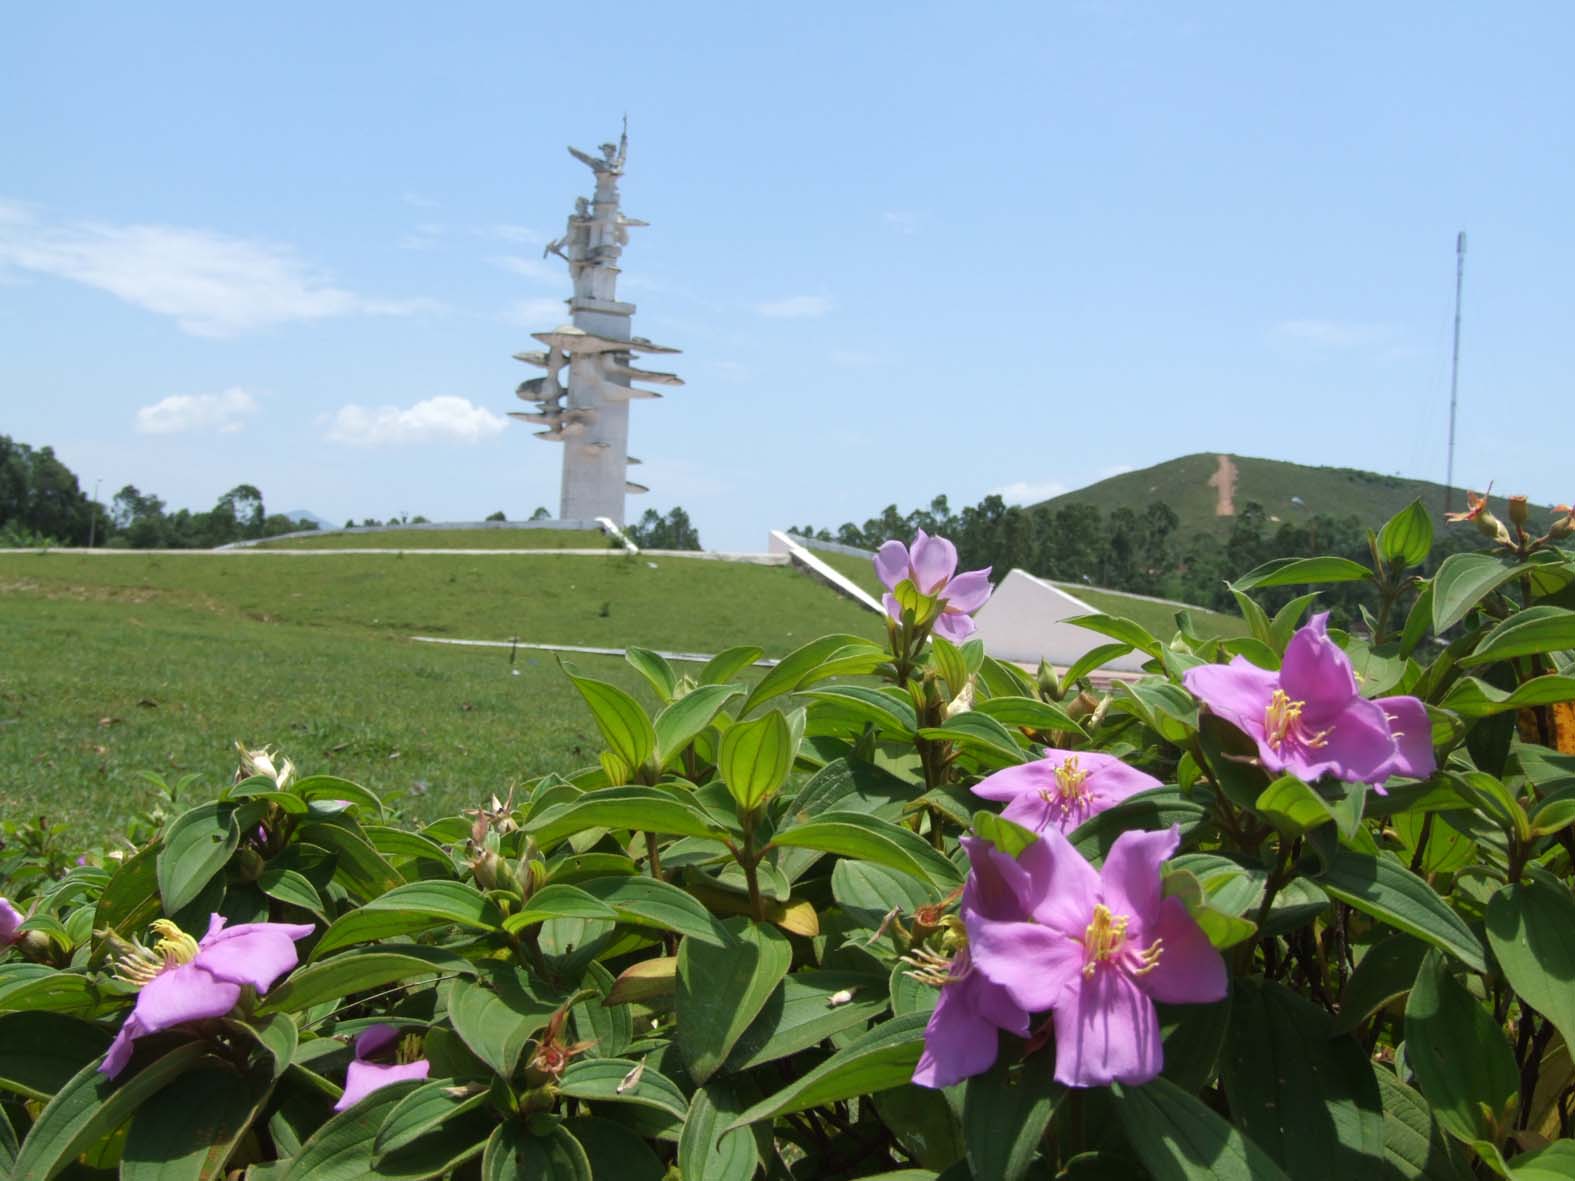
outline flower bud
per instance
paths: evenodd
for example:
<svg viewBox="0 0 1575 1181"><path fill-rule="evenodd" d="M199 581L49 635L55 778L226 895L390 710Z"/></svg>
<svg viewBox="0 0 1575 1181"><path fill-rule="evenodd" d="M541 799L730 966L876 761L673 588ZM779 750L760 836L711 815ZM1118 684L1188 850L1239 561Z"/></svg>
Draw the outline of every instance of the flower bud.
<svg viewBox="0 0 1575 1181"><path fill-rule="evenodd" d="M55 945L46 932L35 929L23 933L17 941L17 947L24 957L35 962L42 963L52 962L55 955Z"/></svg>
<svg viewBox="0 0 1575 1181"><path fill-rule="evenodd" d="M1555 513L1559 514L1554 521L1549 530L1548 535L1550 539L1557 540L1563 539L1575 531L1575 508L1565 505L1555 506Z"/></svg>
<svg viewBox="0 0 1575 1181"><path fill-rule="evenodd" d="M1520 529L1524 529L1529 519L1528 497L1523 494L1508 497L1508 514L1512 523Z"/></svg>
<svg viewBox="0 0 1575 1181"><path fill-rule="evenodd" d="M1051 701L1059 700L1061 689L1055 670L1047 661L1041 659L1036 674L1036 679L1038 690L1042 699Z"/></svg>

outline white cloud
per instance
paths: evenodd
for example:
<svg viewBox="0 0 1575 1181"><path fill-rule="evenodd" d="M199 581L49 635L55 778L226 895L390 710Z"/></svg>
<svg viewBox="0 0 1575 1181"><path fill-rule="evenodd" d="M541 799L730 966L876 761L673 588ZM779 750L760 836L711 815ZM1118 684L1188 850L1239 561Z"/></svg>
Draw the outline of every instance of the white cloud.
<svg viewBox="0 0 1575 1181"><path fill-rule="evenodd" d="M1386 325L1311 319L1290 319L1274 325L1274 333L1282 337L1328 348L1344 349L1360 347L1385 341L1393 335L1392 330Z"/></svg>
<svg viewBox="0 0 1575 1181"><path fill-rule="evenodd" d="M882 216L886 225L895 232L907 236L914 235L919 229L921 222L920 215L911 211L894 210L884 212Z"/></svg>
<svg viewBox="0 0 1575 1181"><path fill-rule="evenodd" d="M492 259L495 265L536 282L551 283L561 286L566 286L568 282L567 272L562 262L555 264L544 259L518 256L502 256Z"/></svg>
<svg viewBox="0 0 1575 1181"><path fill-rule="evenodd" d="M990 489L991 493L1000 496L1008 505L1019 505L1034 504L1059 495L1069 490L1064 483L1053 481L1043 481L1039 482L1019 480Z"/></svg>
<svg viewBox="0 0 1575 1181"><path fill-rule="evenodd" d="M38 219L17 205L0 206L0 265L71 280L107 292L135 306L174 318L185 332L203 336L228 336L285 322L354 315L410 315L437 307L429 300L385 300L365 297L334 285L325 274L304 262L289 248L196 229L156 225L119 225L97 222L52 224Z"/></svg>
<svg viewBox="0 0 1575 1181"><path fill-rule="evenodd" d="M218 393L187 395L172 395L136 411L135 430L142 434L167 434L204 430L215 430L221 433L234 433L242 428L244 419L257 412L256 400L243 389L232 387Z"/></svg>
<svg viewBox="0 0 1575 1181"><path fill-rule="evenodd" d="M378 446L436 442L455 442L473 444L495 436L506 428L509 420L459 396L443 395L403 408L394 406L366 407L350 403L322 420L327 426L326 437L331 441L357 446Z"/></svg>
<svg viewBox="0 0 1575 1181"><path fill-rule="evenodd" d="M829 313L833 306L832 300L825 296L798 295L758 304L756 309L759 314L768 318L797 319L819 318Z"/></svg>
<svg viewBox="0 0 1575 1181"><path fill-rule="evenodd" d="M542 245L546 240L541 234L527 227L507 224L499 224L491 227L484 232L488 235L509 242L527 245Z"/></svg>
<svg viewBox="0 0 1575 1181"><path fill-rule="evenodd" d="M540 332L565 323L569 317L565 299L552 297L534 297L513 302L509 307L505 318L512 322Z"/></svg>

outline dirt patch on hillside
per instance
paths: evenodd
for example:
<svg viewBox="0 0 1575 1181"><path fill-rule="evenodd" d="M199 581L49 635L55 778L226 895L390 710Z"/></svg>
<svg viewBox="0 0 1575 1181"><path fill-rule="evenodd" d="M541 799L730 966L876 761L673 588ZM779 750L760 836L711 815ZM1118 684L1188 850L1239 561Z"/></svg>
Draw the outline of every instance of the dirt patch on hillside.
<svg viewBox="0 0 1575 1181"><path fill-rule="evenodd" d="M1208 486L1215 488L1217 492L1215 515L1221 517L1235 516L1234 497L1238 470L1229 456L1222 454L1217 456L1217 469L1207 482Z"/></svg>

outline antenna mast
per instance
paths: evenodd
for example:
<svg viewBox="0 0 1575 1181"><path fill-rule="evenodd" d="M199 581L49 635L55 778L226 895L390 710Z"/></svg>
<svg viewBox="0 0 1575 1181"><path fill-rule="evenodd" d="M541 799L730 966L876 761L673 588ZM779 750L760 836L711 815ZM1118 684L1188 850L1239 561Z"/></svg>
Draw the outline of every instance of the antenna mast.
<svg viewBox="0 0 1575 1181"><path fill-rule="evenodd" d="M1457 269L1449 416L1444 509L1447 513L1452 508L1454 455L1455 447L1462 290L1464 262L1466 251L1466 233L1460 230L1457 237Z"/></svg>

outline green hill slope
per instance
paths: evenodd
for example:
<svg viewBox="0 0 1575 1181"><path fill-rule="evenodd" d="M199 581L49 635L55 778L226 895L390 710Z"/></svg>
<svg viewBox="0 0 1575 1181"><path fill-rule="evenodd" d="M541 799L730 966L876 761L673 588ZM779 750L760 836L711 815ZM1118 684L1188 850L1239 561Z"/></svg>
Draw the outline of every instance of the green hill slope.
<svg viewBox="0 0 1575 1181"><path fill-rule="evenodd" d="M1199 453L1115 476L1036 505L1053 511L1069 504L1092 504L1106 513L1124 507L1139 513L1158 500L1168 504L1179 518L1183 532L1205 528L1228 533L1235 515L1249 502L1259 502L1274 521L1298 523L1319 515L1341 518L1354 515L1367 526L1375 527L1419 496L1441 526L1445 490L1441 484L1347 468L1318 467L1253 457ZM1502 517L1508 508L1501 496L1490 499L1491 510ZM1533 508L1533 524L1540 526L1546 522L1548 509ZM1457 489L1451 505L1455 510L1464 509L1464 493Z"/></svg>

